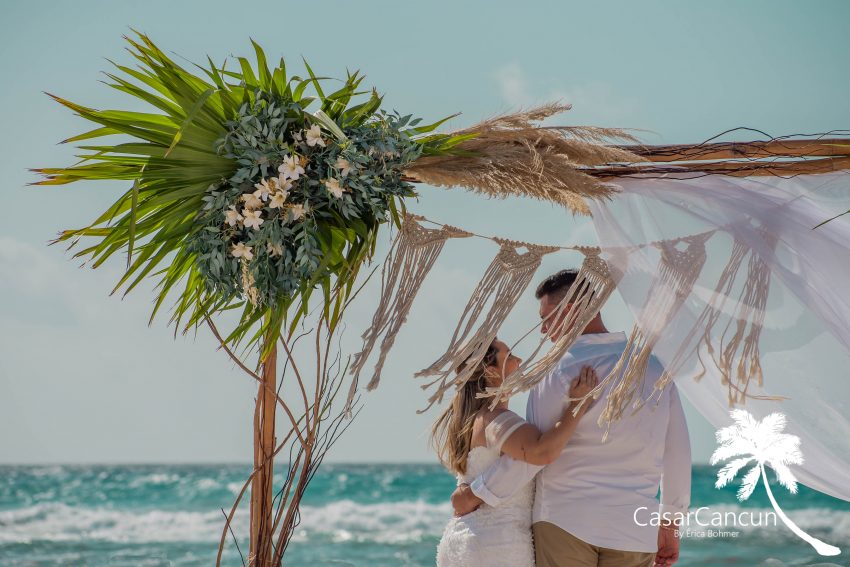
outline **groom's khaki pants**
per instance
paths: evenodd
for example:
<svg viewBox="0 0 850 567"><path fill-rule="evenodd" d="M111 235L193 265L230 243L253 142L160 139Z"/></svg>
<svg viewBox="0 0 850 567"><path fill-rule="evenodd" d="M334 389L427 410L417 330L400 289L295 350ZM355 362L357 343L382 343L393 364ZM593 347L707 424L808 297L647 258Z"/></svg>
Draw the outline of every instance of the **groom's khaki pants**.
<svg viewBox="0 0 850 567"><path fill-rule="evenodd" d="M651 567L654 561L655 553L624 551L591 545L549 522L535 522L532 527L536 558L536 567Z"/></svg>

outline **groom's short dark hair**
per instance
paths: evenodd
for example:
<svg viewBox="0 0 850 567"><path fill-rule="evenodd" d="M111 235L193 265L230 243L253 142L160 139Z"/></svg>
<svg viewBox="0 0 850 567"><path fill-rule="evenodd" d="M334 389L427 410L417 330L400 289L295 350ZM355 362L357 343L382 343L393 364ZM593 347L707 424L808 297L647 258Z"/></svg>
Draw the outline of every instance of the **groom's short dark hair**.
<svg viewBox="0 0 850 567"><path fill-rule="evenodd" d="M539 300L544 296L549 296L551 301L560 302L565 296L569 289L577 279L579 272L577 269L564 269L545 278L538 286L535 292L535 298Z"/></svg>

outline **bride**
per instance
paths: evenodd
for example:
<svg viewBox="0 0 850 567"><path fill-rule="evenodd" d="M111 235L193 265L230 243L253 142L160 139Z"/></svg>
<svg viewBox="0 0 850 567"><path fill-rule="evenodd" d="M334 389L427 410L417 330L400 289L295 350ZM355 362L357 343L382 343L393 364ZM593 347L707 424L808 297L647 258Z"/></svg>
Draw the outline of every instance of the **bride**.
<svg viewBox="0 0 850 567"><path fill-rule="evenodd" d="M572 415L573 404L565 405L561 419L550 431L542 432L508 409L507 399L491 411L487 408L490 398L477 398L476 394L501 384L504 377L515 371L521 362L502 341L494 340L480 365L433 425L432 441L442 464L457 475L458 484L468 483L485 470L503 453L515 459L538 465L547 465L559 456L575 429L578 420L591 404L585 404L577 416ZM451 519L445 529L437 551L437 567L468 567L489 566L534 567L535 561L531 530L531 517L534 483L529 483L495 509L485 504L472 513ZM586 365L570 385L569 396L573 399L586 395L599 381L592 367Z"/></svg>

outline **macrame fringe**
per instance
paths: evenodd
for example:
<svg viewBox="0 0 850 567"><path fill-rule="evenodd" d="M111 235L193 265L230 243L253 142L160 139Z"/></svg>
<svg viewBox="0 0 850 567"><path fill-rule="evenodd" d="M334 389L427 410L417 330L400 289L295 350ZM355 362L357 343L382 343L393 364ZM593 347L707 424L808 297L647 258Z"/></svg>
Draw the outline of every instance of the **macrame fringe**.
<svg viewBox="0 0 850 567"><path fill-rule="evenodd" d="M394 343L396 335L405 322L414 300L427 276L430 272L448 239L468 237L472 234L448 225L438 229L423 228L418 221L421 217L405 213L400 231L382 268L382 278L381 297L370 327L362 336L363 342L362 350L354 356L351 371L353 377L344 411L349 415L361 374L371 353L382 336L378 358L366 390L374 390L378 385L386 358Z"/></svg>
<svg viewBox="0 0 850 567"><path fill-rule="evenodd" d="M434 380L422 386L423 390L439 383L426 408L417 411L422 414L434 404L441 401L446 391L453 387L461 387L469 378L486 353L502 324L530 283L539 266L544 255L559 250L559 248L533 245L507 240L499 239L500 249L468 301L445 354L427 368L416 373L416 377L437 376ZM450 376L466 361L466 367L454 377ZM520 248L526 248L527 252L521 254L516 251ZM490 308L482 320L482 314L490 303Z"/></svg>
<svg viewBox="0 0 850 567"><path fill-rule="evenodd" d="M489 389L478 397L492 397L491 410L503 400L517 393L531 389L551 371L563 357L581 333L598 313L616 287L606 262L599 255L601 250L597 247L582 247L578 249L585 256L576 278L559 304L549 315L550 319L557 320L563 317L563 327L569 329L542 358L534 360L548 341L547 337L543 338L533 352L517 370L506 378L500 387Z"/></svg>
<svg viewBox="0 0 850 567"><path fill-rule="evenodd" d="M606 398L606 404L598 420L598 424L606 427L601 441L606 441L612 422L620 418L631 401L635 413L644 405L645 401L639 394L635 400L636 393L642 391L646 371L653 347L659 338L659 332L667 326L691 291L706 261L705 243L714 232L709 232L673 241L663 241L655 245L662 251L658 270L641 314L643 319L634 326L624 351L612 370L584 399L593 396L595 400L609 384L616 380L616 384ZM686 242L686 248L680 251L677 246L681 242ZM649 334L643 329L652 329Z"/></svg>
<svg viewBox="0 0 850 567"><path fill-rule="evenodd" d="M713 293L692 329L655 385L653 395L660 397L660 393L676 376L692 353L696 352L702 371L693 378L697 382L706 374L706 365L700 354L703 346L722 375L722 384L727 385L729 407L745 402L747 398L766 400L783 400L783 396L764 396L747 393L750 384L754 379L758 386L763 386L763 375L760 359L759 344L770 287L771 272L768 265L761 256L741 241L735 240L729 259L720 277ZM713 345L712 332L726 311L725 305L732 296L732 291L744 259L750 253L746 279L735 303L735 316L730 318L719 340L720 345L726 345L717 353ZM775 249L777 238L763 229L758 231L769 248ZM736 322L734 336L728 337L733 318ZM692 343L700 330L696 344Z"/></svg>

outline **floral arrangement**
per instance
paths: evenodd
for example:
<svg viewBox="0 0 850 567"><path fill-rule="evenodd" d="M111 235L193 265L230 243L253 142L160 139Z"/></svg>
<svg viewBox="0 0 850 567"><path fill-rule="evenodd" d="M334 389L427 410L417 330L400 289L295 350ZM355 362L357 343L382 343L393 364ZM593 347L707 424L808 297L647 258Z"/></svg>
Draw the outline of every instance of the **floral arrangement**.
<svg viewBox="0 0 850 567"><path fill-rule="evenodd" d="M325 115L314 116L299 104L258 90L250 103L242 104L236 117L226 123L228 132L216 142L216 151L240 165L231 177L209 187L198 221L204 227L191 235L188 246L197 256L198 266L210 291L230 295L243 291L253 304L274 305L282 298L294 296L305 281L317 281L328 267L324 261L348 231L366 233L389 218L393 199L414 196L413 186L402 178L402 170L420 156L423 148L410 133L419 121L380 110L358 116L354 112L338 124Z"/></svg>
<svg viewBox="0 0 850 567"><path fill-rule="evenodd" d="M92 237L99 241L75 254L92 258L95 268L117 250L127 250L127 270L112 292L127 284L125 295L147 276L161 276L151 321L171 290L185 284L172 310L176 328L185 320L184 332L224 309L244 308L239 324L224 341L236 345L258 321L263 321L254 339L280 328L295 303L291 325L306 312L312 291L321 289L334 326L362 265L373 254L379 226L391 221L399 226L405 198L416 195L403 171L421 156L444 156L463 153L454 146L474 136L432 133L445 119L432 124L381 109L382 99L375 90L359 91L364 77L357 71L340 80L316 76L305 60L306 76L288 75L284 59L271 69L262 48L255 42L256 68L245 58L238 56L239 72L209 62L201 77L177 64L140 31L138 41L125 36L132 48L127 50L142 64L136 69L113 63L124 75L108 74L111 86L153 106L157 112L98 110L48 95L99 127L62 141L73 142L115 135L130 136L129 142L80 146L82 162L69 167L34 169L46 178L33 185L65 184L81 180L107 179L132 181L132 187L88 227L62 231L54 242ZM327 85L336 82L336 90L326 93Z"/></svg>

